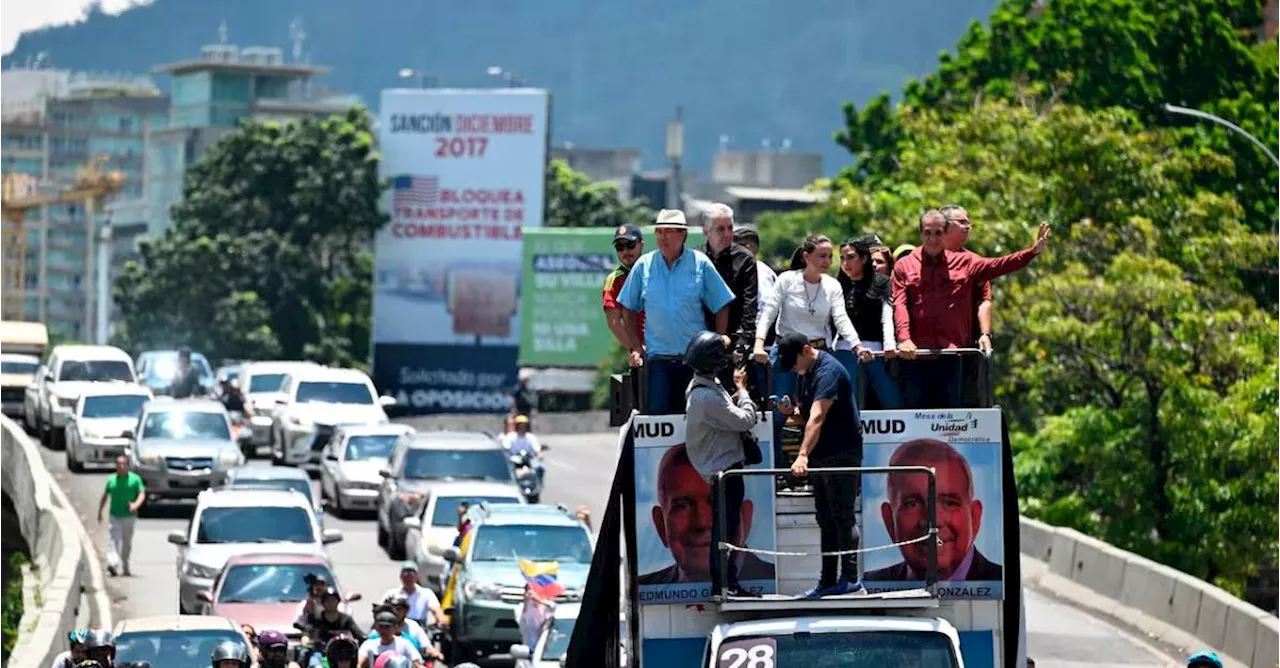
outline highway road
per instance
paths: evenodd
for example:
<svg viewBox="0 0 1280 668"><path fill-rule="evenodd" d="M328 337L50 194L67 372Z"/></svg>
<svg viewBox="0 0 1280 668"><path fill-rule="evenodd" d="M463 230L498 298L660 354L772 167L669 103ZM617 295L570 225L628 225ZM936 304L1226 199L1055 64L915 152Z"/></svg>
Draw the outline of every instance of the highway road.
<svg viewBox="0 0 1280 668"><path fill-rule="evenodd" d="M1139 639L1080 610L1036 591L1028 591L1027 604L1028 643L1039 668L1174 666L1182 664ZM190 504L140 520L135 534L132 577L107 578L115 619L176 612L177 591L175 549L165 538L170 531L184 529L190 518ZM602 512L614 464L617 433L581 435L552 435L543 437L551 447L548 457L544 502L588 506L597 519ZM373 517L346 519L328 516L325 527L342 530L345 540L329 547L343 588L364 593L366 600L355 604L356 620L367 627L371 622L369 601L397 583L398 566L376 543ZM44 460L56 481L62 486L95 542L100 556L105 555L105 527L96 523L96 508L108 470L94 471L78 475L66 471L63 454L41 449ZM271 466L268 460L253 460L252 466Z"/></svg>

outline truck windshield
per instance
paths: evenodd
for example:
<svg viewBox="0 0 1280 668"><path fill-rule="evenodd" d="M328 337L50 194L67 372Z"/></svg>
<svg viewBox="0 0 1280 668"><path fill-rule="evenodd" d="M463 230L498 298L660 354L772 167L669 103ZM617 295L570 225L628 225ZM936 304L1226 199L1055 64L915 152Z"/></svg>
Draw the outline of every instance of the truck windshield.
<svg viewBox="0 0 1280 668"><path fill-rule="evenodd" d="M944 634L933 632L884 631L880 632L816 633L739 638L734 638L721 645L715 666L751 665L752 657L771 656L770 666L785 668L954 668L957 664L950 639Z"/></svg>

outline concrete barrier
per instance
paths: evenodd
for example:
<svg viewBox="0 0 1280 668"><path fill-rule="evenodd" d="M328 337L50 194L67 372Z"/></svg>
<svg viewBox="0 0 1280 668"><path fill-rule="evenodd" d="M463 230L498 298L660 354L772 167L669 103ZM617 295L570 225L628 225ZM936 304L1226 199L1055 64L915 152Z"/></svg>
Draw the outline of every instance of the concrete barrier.
<svg viewBox="0 0 1280 668"><path fill-rule="evenodd" d="M1169 567L1120 549L1071 529L1054 527L1023 516L1021 523L1022 552L1027 557L1044 563L1039 584L1105 614L1118 618L1169 644L1193 650L1208 647L1224 655L1230 663L1255 668L1276 668L1280 659L1280 619L1212 585ZM1072 595L1071 584L1092 592L1092 596Z"/></svg>
<svg viewBox="0 0 1280 668"><path fill-rule="evenodd" d="M8 661L11 666L49 666L59 653L67 649L66 634L74 627L79 609L85 558L76 519L69 510L57 507L50 492L53 483L41 460L38 450L19 425L7 417L0 417L0 461L0 484L12 502L24 537L31 550L32 567L23 570L24 609L17 640Z"/></svg>

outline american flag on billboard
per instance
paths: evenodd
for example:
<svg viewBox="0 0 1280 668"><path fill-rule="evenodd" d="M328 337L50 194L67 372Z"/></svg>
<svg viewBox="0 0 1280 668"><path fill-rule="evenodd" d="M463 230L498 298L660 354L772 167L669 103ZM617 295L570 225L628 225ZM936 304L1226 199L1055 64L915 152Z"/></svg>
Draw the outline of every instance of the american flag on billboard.
<svg viewBox="0 0 1280 668"><path fill-rule="evenodd" d="M439 178L435 176L417 176L403 175L396 177L394 184L394 193L393 206L397 208L402 207L410 207L431 205L437 202L439 194Z"/></svg>

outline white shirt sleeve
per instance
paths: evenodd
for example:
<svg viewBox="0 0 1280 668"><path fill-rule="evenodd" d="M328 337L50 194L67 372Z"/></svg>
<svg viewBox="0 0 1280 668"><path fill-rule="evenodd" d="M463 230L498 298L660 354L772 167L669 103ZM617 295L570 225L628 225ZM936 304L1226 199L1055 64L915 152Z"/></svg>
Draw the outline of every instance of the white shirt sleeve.
<svg viewBox="0 0 1280 668"><path fill-rule="evenodd" d="M839 337L847 340L855 351L861 345L861 341L848 316L844 303L843 290L835 278L823 275L822 285L827 298L834 323Z"/></svg>
<svg viewBox="0 0 1280 668"><path fill-rule="evenodd" d="M756 339L764 340L770 330L776 331L775 325L780 313L782 296L785 286L789 281L789 277L795 272L785 272L779 275L772 288L768 291L764 301L764 309L757 324Z"/></svg>
<svg viewBox="0 0 1280 668"><path fill-rule="evenodd" d="M535 454L541 454L542 448L540 441L533 433L528 433L526 436L528 442Z"/></svg>
<svg viewBox="0 0 1280 668"><path fill-rule="evenodd" d="M882 306L882 312L881 319L883 343L884 350L896 350L895 328L893 321L893 307L891 302L885 301Z"/></svg>

